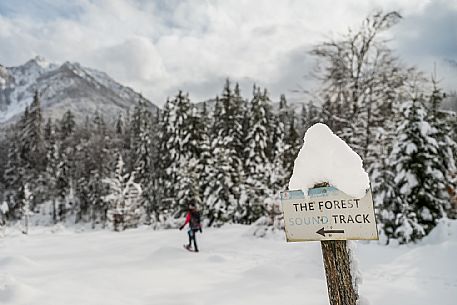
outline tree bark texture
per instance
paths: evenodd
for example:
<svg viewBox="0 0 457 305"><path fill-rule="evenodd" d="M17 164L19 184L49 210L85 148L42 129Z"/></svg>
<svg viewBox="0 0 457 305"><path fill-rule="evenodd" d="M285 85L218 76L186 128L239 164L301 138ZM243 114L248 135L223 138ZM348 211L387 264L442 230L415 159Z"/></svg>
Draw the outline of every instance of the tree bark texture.
<svg viewBox="0 0 457 305"><path fill-rule="evenodd" d="M330 305L355 305L358 298L358 295L353 286L352 279L349 255L347 251L347 245L346 241L322 241L321 245L327 282L328 293Z"/></svg>

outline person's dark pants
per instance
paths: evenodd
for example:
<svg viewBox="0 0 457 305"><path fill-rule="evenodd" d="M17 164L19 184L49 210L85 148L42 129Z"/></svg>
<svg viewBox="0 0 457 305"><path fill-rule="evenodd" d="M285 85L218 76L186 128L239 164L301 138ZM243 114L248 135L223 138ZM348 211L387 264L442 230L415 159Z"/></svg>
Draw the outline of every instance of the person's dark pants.
<svg viewBox="0 0 457 305"><path fill-rule="evenodd" d="M193 240L194 247L194 251L198 251L198 249L196 239L196 232L199 230L197 229L189 229L188 232L189 238L189 242L188 247L190 248Z"/></svg>

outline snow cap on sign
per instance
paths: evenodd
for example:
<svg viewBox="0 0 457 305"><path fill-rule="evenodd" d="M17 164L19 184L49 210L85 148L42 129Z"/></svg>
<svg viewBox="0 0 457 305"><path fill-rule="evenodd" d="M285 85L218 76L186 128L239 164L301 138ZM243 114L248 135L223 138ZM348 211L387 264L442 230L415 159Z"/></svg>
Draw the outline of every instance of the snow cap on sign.
<svg viewBox="0 0 457 305"><path fill-rule="evenodd" d="M369 187L369 176L363 168L363 163L359 155L350 148L343 140L333 133L327 125L321 123L317 123L310 127L307 131L304 138L304 143L295 161L292 177L289 182L289 190L303 190L306 195L308 189L319 183L326 182L347 194L356 197L363 197Z"/></svg>

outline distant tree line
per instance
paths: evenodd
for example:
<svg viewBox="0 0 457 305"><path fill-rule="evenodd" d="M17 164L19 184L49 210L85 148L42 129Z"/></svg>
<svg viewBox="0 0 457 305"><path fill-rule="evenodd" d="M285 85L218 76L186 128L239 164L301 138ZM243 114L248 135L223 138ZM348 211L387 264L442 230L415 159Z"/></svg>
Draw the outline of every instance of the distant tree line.
<svg viewBox="0 0 457 305"><path fill-rule="evenodd" d="M317 75L322 86L298 112L282 95L275 108L266 89L255 86L249 98L243 97L238 86L227 80L221 94L209 103L192 104L188 95L181 92L166 102L162 110L153 113L145 102L139 102L131 112L122 114L113 122L107 123L99 112L77 124L71 111L67 111L60 120L44 122L38 93L17 124L13 126L0 146L6 155L0 159L0 223L13 222L22 218L26 210L46 215L51 223L70 222L106 226L119 230L144 224L158 228L175 227L175 221L184 215L187 205L192 202L198 205L208 226L219 226L225 223L251 224L257 221L267 226L272 225L277 217L277 193L286 188L305 130L316 122L324 122L360 155L370 176L380 228L387 241L395 239L402 243L418 240L429 233L441 219L456 216L455 207L457 122L455 113L441 110L443 93L435 79L428 80L416 69L403 66L379 35L401 19L397 12L381 13L368 16L358 30L316 46L311 53L319 60Z"/></svg>
<svg viewBox="0 0 457 305"><path fill-rule="evenodd" d="M166 102L163 110L152 113L144 102L139 102L130 113L122 114L113 122L107 123L99 113L87 118L83 124L78 124L71 111L67 111L60 120L44 122L38 91L30 107L26 108L22 117L9 131L2 145L8 152L2 160L1 198L6 211L2 215L3 222L22 219L25 187L33 196L28 199L31 211L49 216L50 223L69 222L109 225L118 230L143 224L149 224L159 227L174 226L173 221L183 215L189 203L196 203L202 210L208 225L217 226L227 222L250 224L266 213L266 201L275 197L278 191L285 188L296 155L301 144L299 134L303 134L303 127L295 124L296 115L287 105L286 99L282 95L278 112L274 113L268 92L255 86L251 100L242 99L238 84L233 85L227 80L221 96L211 102L212 112L205 103L198 105L191 103L188 95L181 92Z"/></svg>

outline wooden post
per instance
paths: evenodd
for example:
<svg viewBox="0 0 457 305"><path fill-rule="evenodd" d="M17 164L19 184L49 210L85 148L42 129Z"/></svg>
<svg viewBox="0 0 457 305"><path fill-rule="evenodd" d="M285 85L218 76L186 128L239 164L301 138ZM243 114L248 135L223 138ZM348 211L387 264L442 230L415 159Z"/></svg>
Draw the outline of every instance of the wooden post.
<svg viewBox="0 0 457 305"><path fill-rule="evenodd" d="M321 246L326 276L329 300L330 305L355 305L358 298L357 292L353 286L353 281L351 271L349 254L347 250L347 242L344 240L331 240L327 241L321 241ZM313 187L324 187L330 185L327 183L323 183L317 184Z"/></svg>
<svg viewBox="0 0 457 305"><path fill-rule="evenodd" d="M352 283L352 279L349 256L347 250L347 241L322 241L321 245L326 276L329 299L330 305L355 305L358 298L357 292L355 290Z"/></svg>

